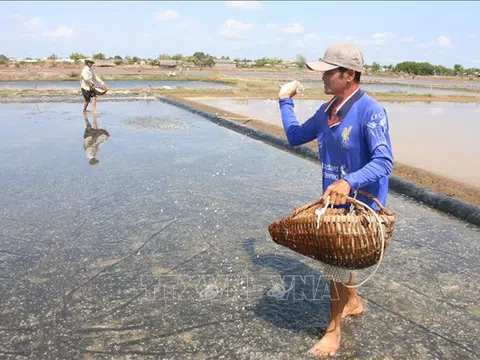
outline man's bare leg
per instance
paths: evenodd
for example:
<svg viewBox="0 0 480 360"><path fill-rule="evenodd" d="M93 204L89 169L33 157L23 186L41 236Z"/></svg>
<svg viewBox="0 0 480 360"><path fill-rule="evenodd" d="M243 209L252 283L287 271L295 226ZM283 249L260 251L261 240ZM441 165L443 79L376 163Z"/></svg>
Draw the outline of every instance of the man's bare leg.
<svg viewBox="0 0 480 360"><path fill-rule="evenodd" d="M86 115L88 113L87 109L89 102L84 102L83 114Z"/></svg>
<svg viewBox="0 0 480 360"><path fill-rule="evenodd" d="M340 346L341 334L341 326L342 314L348 298L348 289L341 283L331 281L330 286L331 310L330 321L325 334L320 341L319 341L311 348L310 352L318 357L332 356L336 354Z"/></svg>
<svg viewBox="0 0 480 360"><path fill-rule="evenodd" d="M97 101L96 97L93 97L91 101L92 101L92 113L96 113L97 111Z"/></svg>
<svg viewBox="0 0 480 360"><path fill-rule="evenodd" d="M348 288L348 299L342 314L342 318L353 315L357 315L361 314L364 310L363 304L362 303L355 288ZM349 285L354 285L353 274L350 275Z"/></svg>

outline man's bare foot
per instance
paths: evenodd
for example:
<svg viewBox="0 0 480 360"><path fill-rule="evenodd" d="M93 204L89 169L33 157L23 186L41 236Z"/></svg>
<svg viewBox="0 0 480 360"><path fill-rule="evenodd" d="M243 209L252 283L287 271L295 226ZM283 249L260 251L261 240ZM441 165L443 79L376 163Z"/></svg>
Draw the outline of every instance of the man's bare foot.
<svg viewBox="0 0 480 360"><path fill-rule="evenodd" d="M340 346L341 335L340 331L327 331L320 341L319 341L309 350L312 354L318 357L334 356L338 350Z"/></svg>
<svg viewBox="0 0 480 360"><path fill-rule="evenodd" d="M342 319L349 316L357 315L361 314L364 310L363 304L362 303L358 297L357 299L353 300L349 299L343 310L342 315Z"/></svg>

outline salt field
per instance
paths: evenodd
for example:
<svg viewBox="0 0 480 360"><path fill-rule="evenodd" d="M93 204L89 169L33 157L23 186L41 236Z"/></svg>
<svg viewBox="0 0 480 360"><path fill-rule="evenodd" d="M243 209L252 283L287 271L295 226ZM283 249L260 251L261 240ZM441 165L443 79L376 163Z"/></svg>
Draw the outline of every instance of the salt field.
<svg viewBox="0 0 480 360"><path fill-rule="evenodd" d="M307 351L325 331L329 312L327 283L318 270L318 263L274 244L267 232L268 224L320 195L320 165L218 126L197 115L163 103L139 101L134 102L100 102L98 116L82 116L79 104L51 103L29 104L1 104L2 140L0 144L0 226L0 358L5 359L73 359L141 357L155 359L308 359ZM398 224L384 262L373 279L358 290L367 307L363 316L344 321L341 351L337 359L416 358L477 359L479 353L478 320L480 316L478 278L479 229L391 192L387 206L398 214ZM103 145L90 149L85 140L94 133L103 129ZM400 135L392 118L392 130ZM416 124L416 130L430 127ZM305 111L315 104L304 104ZM92 166L92 150L96 161Z"/></svg>

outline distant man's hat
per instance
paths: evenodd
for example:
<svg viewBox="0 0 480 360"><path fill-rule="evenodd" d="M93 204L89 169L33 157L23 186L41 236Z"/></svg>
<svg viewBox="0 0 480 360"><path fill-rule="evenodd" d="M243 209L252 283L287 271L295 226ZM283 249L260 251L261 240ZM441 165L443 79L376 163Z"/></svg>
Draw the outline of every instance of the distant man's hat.
<svg viewBox="0 0 480 360"><path fill-rule="evenodd" d="M352 69L358 72L363 72L364 58L359 48L350 44L337 44L329 47L326 51L322 59L318 61L310 62L306 64L309 69L322 72L328 71L340 67L348 69Z"/></svg>
<svg viewBox="0 0 480 360"><path fill-rule="evenodd" d="M87 58L83 61L86 63L88 62L95 63L95 60L92 58Z"/></svg>

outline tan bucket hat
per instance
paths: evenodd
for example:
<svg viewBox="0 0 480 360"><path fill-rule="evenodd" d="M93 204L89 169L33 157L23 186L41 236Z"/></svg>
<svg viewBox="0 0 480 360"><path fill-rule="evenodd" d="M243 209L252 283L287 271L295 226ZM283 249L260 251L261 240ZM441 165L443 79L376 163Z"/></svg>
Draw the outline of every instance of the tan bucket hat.
<svg viewBox="0 0 480 360"><path fill-rule="evenodd" d="M322 59L318 61L310 62L306 64L309 69L322 72L328 71L340 67L348 69L352 69L358 72L363 72L364 59L360 50L357 46L349 44L336 44L329 47L326 51Z"/></svg>

